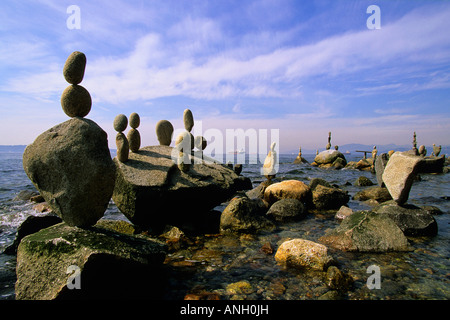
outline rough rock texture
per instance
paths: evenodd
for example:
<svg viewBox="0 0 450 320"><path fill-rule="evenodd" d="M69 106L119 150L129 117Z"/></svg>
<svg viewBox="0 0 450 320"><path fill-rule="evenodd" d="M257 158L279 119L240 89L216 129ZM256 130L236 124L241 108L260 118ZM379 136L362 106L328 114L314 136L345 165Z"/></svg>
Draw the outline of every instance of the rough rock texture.
<svg viewBox="0 0 450 320"><path fill-rule="evenodd" d="M437 234L438 230L437 222L431 214L426 210L413 205L407 204L400 206L394 201L388 201L373 209L374 212L385 215L392 219L403 232L408 236L433 236Z"/></svg>
<svg viewBox="0 0 450 320"><path fill-rule="evenodd" d="M21 240L26 236L37 232L40 230L62 222L61 218L60 218L52 213L44 216L30 216L25 219L18 228L17 230L15 239L12 245L11 245L5 249L4 253L12 255L16 254L18 245L19 245Z"/></svg>
<svg viewBox="0 0 450 320"><path fill-rule="evenodd" d="M329 265L333 262L333 258L328 253L327 247L321 244L311 241L303 239L294 239L283 242L277 250L275 257L277 262L288 267L312 269L314 270L325 271Z"/></svg>
<svg viewBox="0 0 450 320"><path fill-rule="evenodd" d="M410 155L402 152L395 152L390 158L385 168L382 179L393 199L400 205L406 203L415 177L419 170L422 162L424 161L422 157Z"/></svg>
<svg viewBox="0 0 450 320"><path fill-rule="evenodd" d="M392 200L392 198L389 192L386 188L377 186L373 186L360 191L356 193L353 197L354 200L362 201L371 200L375 200L379 203L386 202L384 201Z"/></svg>
<svg viewBox="0 0 450 320"><path fill-rule="evenodd" d="M384 182L383 181L382 176L384 172L386 166L389 160L389 157L387 153L382 153L380 156L376 157L375 164L375 169L377 181L378 186L381 187L385 186Z"/></svg>
<svg viewBox="0 0 450 320"><path fill-rule="evenodd" d="M166 246L159 241L139 236L132 236L97 227L90 227L86 229L71 227L64 223L60 223L23 238L18 248L17 257L17 265L16 299L20 300L24 299L39 300L74 298L90 299L117 298L143 298L154 290L155 282L159 275L152 269L161 266L164 261L166 253ZM69 270L70 265L79 268L80 289L69 289L67 284L76 282L74 273Z"/></svg>
<svg viewBox="0 0 450 320"><path fill-rule="evenodd" d="M343 220L337 228L329 232L323 237L319 238L319 242L331 247L345 251L374 252L401 251L409 250L407 246L408 242L402 231L390 218L385 215L375 213L370 211L368 212L360 211L352 214Z"/></svg>
<svg viewBox="0 0 450 320"><path fill-rule="evenodd" d="M353 214L353 210L350 208L345 206L341 206L341 207L336 214L335 217L338 220L342 220L346 218L352 214Z"/></svg>
<svg viewBox="0 0 450 320"><path fill-rule="evenodd" d="M63 92L61 98L61 105L64 112L70 117L85 117L90 112L92 104L92 100L90 95L88 91L83 87L79 85L69 85Z"/></svg>
<svg viewBox="0 0 450 320"><path fill-rule="evenodd" d="M129 161L122 163L114 158L117 169L117 177L112 198L120 210L131 222L144 228L159 229L169 224L180 227L183 223L197 218L201 214L207 212L228 199L238 190L242 187L242 181L231 169L219 164L203 163L202 159L191 157L193 163L187 172L180 171L172 158L173 151L177 152L173 147L160 145L141 148L138 152L129 154Z"/></svg>
<svg viewBox="0 0 450 320"><path fill-rule="evenodd" d="M84 76L87 59L84 53L77 51L75 51L68 57L64 66L63 70L63 74L66 81L71 84L78 84L82 82Z"/></svg>
<svg viewBox="0 0 450 320"><path fill-rule="evenodd" d="M300 201L296 199L283 199L274 203L267 212L267 216L272 218L279 222L285 222L299 220L305 217L306 213L306 209L304 205Z"/></svg>
<svg viewBox="0 0 450 320"><path fill-rule="evenodd" d="M322 185L317 185L312 193L312 199L313 205L315 209L322 210L337 209L348 202L350 198L348 194L344 191L338 188L331 187L327 187Z"/></svg>
<svg viewBox="0 0 450 320"><path fill-rule="evenodd" d="M272 221L271 221L265 217L267 209L261 200L259 199L252 200L245 197L240 198L233 198L222 213L220 221L220 228L221 232L231 232L254 233L263 230L273 230L275 226Z"/></svg>
<svg viewBox="0 0 450 320"><path fill-rule="evenodd" d="M312 196L310 188L304 183L300 181L296 180L287 180L280 182L271 184L265 189L264 194L264 200L271 204L272 204L279 200L289 198L298 200L305 204L309 204L311 202Z"/></svg>
<svg viewBox="0 0 450 320"><path fill-rule="evenodd" d="M336 150L326 150L321 152L315 157L314 162L316 164L320 167L325 168L335 167L340 169L346 166L347 162L345 157L340 151Z"/></svg>
<svg viewBox="0 0 450 320"><path fill-rule="evenodd" d="M50 129L38 136L35 141L26 148L23 155L23 164L25 172L53 211L71 226L83 226L95 224L103 215L107 207L114 188L115 174L115 166L111 158L107 140L107 134L94 122L88 119L78 118L73 118Z"/></svg>

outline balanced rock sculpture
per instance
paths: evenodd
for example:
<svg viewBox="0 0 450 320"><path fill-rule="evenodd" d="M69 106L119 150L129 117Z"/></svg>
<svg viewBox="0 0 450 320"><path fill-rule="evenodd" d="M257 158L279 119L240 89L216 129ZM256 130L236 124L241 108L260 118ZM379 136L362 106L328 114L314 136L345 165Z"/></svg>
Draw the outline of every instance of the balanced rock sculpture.
<svg viewBox="0 0 450 320"><path fill-rule="evenodd" d="M115 179L115 166L111 158L108 146L107 135L94 121L82 118L89 113L91 105L89 93L79 85L83 78L86 59L82 52L74 52L69 56L64 67L64 77L72 85L64 91L61 101L63 110L72 119L57 125L38 136L34 142L27 146L23 155L23 165L25 172L53 211L70 226L87 226L95 224L103 215L110 201L114 187Z"/></svg>
<svg viewBox="0 0 450 320"><path fill-rule="evenodd" d="M91 97L88 91L83 87L78 84L83 80L86 63L86 56L82 52L75 51L68 57L63 70L63 74L67 82L71 83L63 92L61 99L61 105L64 112L70 117L85 117L90 111L92 103Z"/></svg>
<svg viewBox="0 0 450 320"><path fill-rule="evenodd" d="M269 152L265 159L262 170L263 171L263 175L269 180L273 179L276 175L277 170L276 165L277 167L277 154L275 150L276 143L274 141L271 145Z"/></svg>
<svg viewBox="0 0 450 320"><path fill-rule="evenodd" d="M141 143L141 139L139 131L136 129L139 127L140 123L140 118L138 114L136 113L132 113L129 118L129 124L131 128L127 135L129 146L130 151L135 152L137 152L140 148Z"/></svg>
<svg viewBox="0 0 450 320"><path fill-rule="evenodd" d="M128 161L130 146L129 148L129 143L127 138L123 133L123 132L126 128L128 124L128 120L126 116L122 114L120 114L115 117L113 124L114 129L118 132L116 136L117 156L118 160L122 162L124 162Z"/></svg>

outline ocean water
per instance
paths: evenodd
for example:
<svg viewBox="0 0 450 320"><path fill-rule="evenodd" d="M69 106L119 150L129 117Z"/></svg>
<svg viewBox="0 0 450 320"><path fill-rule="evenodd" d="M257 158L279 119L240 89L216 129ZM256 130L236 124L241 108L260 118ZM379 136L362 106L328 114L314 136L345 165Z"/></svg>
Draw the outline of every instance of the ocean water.
<svg viewBox="0 0 450 320"><path fill-rule="evenodd" d="M314 241L339 224L334 217L334 211L315 214L309 214L304 220L280 225L274 232L251 235L210 235L196 238L194 246L181 248L169 254L166 262L171 268L166 291L162 295L164 299L182 299L189 294L213 294L223 299L284 300L302 300L328 298L332 296L323 279L316 274L283 268L275 263L274 254L267 254L261 251L262 246L269 242L275 250L287 238L302 238ZM434 216L438 224L438 235L430 238L408 238L412 250L408 252L374 253L348 253L335 250L329 250L341 269L354 279L353 286L338 296L342 299L396 299L405 300L450 299L450 174L421 174L421 180L414 183L408 202L417 205L430 205L438 207L444 214ZM35 204L15 198L23 190L36 191L22 168L22 152L10 153L0 153L0 252L13 242L17 228L29 215L45 215L32 209ZM364 188L352 185L359 176L366 176L376 184L376 176L370 172L349 169L339 170L323 170L306 164L298 165L292 163L297 155L280 155L280 164L277 178L300 180L308 184L310 179L319 177L339 186L352 196ZM14 299L15 267L15 256L0 253L0 296L0 300ZM265 179L260 174L261 163L253 164L248 155L241 174L249 177L255 187ZM380 289L370 289L367 282L371 274L367 269L374 265L380 268ZM231 295L226 286L240 281L247 281L252 288L239 295ZM104 218L127 220L111 201ZM371 208L368 204L351 199L348 205L354 210L367 210ZM361 159L359 155L346 155L348 161ZM303 155L310 163L315 155ZM216 208L220 211L225 207L225 203Z"/></svg>

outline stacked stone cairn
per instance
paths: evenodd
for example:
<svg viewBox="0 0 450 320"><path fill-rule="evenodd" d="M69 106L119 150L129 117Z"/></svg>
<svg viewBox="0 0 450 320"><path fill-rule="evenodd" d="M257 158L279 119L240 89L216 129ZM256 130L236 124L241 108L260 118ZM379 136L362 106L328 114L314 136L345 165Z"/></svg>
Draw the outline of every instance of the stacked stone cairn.
<svg viewBox="0 0 450 320"><path fill-rule="evenodd" d="M141 139L139 131L136 129L139 127L140 123L140 118L138 114L136 113L132 113L129 118L129 124L131 128L127 135L130 151L134 152L134 153L139 151L141 143Z"/></svg>
<svg viewBox="0 0 450 320"><path fill-rule="evenodd" d="M121 162L128 162L130 148L129 143L127 138L123 132L127 127L128 125L128 121L127 117L123 114L120 114L115 117L113 124L114 129L118 132L116 136L117 156L118 160Z"/></svg>
<svg viewBox="0 0 450 320"><path fill-rule="evenodd" d="M184 172L189 171L191 163L190 156L194 147L195 141L194 137L191 132L194 125L194 119L191 110L185 108L183 116L183 120L186 131L181 132L177 137L175 141L175 148L178 152L177 164L179 169Z"/></svg>
<svg viewBox="0 0 450 320"><path fill-rule="evenodd" d="M115 167L110 156L107 139L107 135L94 121L84 118L91 110L92 101L89 92L80 85L84 77L86 62L86 56L81 52L75 51L68 58L63 69L64 78L70 84L63 92L61 98L61 105L63 110L71 119L48 130L37 137L35 141L26 148L23 157L23 165L26 173L53 211L71 226L87 226L95 224L103 215L107 207L114 188L115 174Z"/></svg>
<svg viewBox="0 0 450 320"><path fill-rule="evenodd" d="M55 126L38 136L35 141L26 148L23 157L24 170L49 206L64 221L23 237L17 249L15 296L16 300L61 299L117 298L121 295L140 297L149 290L142 292L139 283L154 283L160 276L145 278L153 273L148 271L151 266L159 267L165 261L166 247L158 241L148 238L142 238L116 231L101 219L108 206L114 190L116 181L116 166L110 154L106 132L99 127L94 121L84 118L90 111L92 102L89 92L79 84L83 80L86 63L86 56L77 50L68 57L63 70L63 75L70 85L64 91L61 98L62 109L71 119ZM127 126L126 116L119 116L114 124L124 145L128 149L128 143L122 132ZM137 127L135 117L130 117L132 128ZM78 269L79 275L75 281L71 278Z"/></svg>

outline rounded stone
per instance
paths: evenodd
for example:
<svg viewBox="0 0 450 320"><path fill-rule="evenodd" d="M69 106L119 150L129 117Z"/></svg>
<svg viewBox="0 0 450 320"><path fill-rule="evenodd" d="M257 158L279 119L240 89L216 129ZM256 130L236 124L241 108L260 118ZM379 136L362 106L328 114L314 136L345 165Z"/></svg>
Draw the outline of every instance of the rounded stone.
<svg viewBox="0 0 450 320"><path fill-rule="evenodd" d="M186 109L184 111L183 117L184 125L185 129L189 132L191 131L194 125L194 120L193 115L191 111L192 110Z"/></svg>
<svg viewBox="0 0 450 320"><path fill-rule="evenodd" d="M136 113L132 113L129 118L129 124L131 128L136 129L139 127L140 123L140 118L138 114Z"/></svg>
<svg viewBox="0 0 450 320"><path fill-rule="evenodd" d="M126 116L124 114L120 114L115 117L113 124L114 129L118 132L122 132L126 129L128 124L128 120Z"/></svg>
<svg viewBox="0 0 450 320"><path fill-rule="evenodd" d="M133 128L128 132L127 137L130 151L135 152L137 152L140 148L141 143L141 139L139 131Z"/></svg>
<svg viewBox="0 0 450 320"><path fill-rule="evenodd" d="M167 120L160 120L156 125L156 132L158 140L160 143L160 145L164 145L169 146L171 142L173 133L174 131L173 125Z"/></svg>
<svg viewBox="0 0 450 320"><path fill-rule="evenodd" d="M128 141L126 137L123 133L119 132L116 136L117 156L117 157L120 162L124 162L128 161L129 155L129 150L130 150Z"/></svg>
<svg viewBox="0 0 450 320"><path fill-rule="evenodd" d="M64 77L68 83L76 85L82 82L84 76L86 63L87 59L84 53L77 51L75 51L68 57L66 61L63 69L63 73Z"/></svg>
<svg viewBox="0 0 450 320"><path fill-rule="evenodd" d="M90 112L92 104L92 100L90 95L88 91L83 87L79 85L69 85L63 92L61 98L61 105L64 112L70 117L85 117Z"/></svg>

